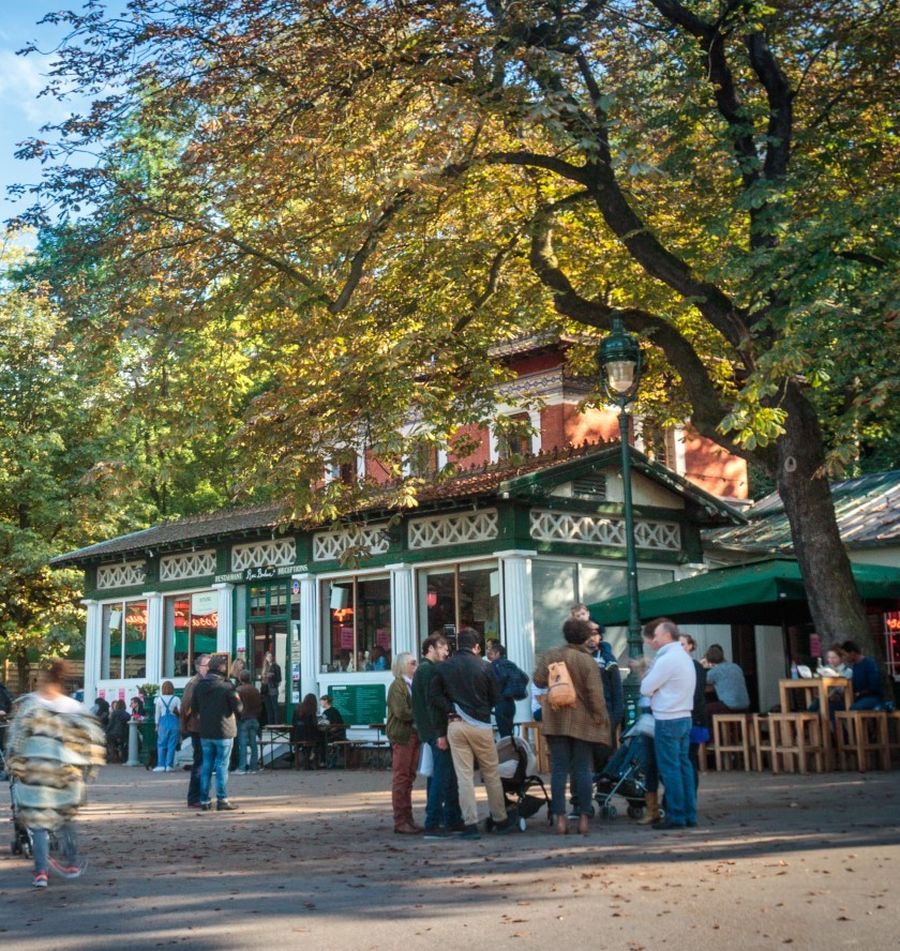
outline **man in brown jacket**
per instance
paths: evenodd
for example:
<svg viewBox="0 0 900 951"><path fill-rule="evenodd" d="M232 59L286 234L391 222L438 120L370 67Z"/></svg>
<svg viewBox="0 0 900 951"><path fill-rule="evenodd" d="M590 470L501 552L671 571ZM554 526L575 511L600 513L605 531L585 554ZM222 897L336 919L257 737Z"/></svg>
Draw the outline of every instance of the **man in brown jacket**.
<svg viewBox="0 0 900 951"><path fill-rule="evenodd" d="M187 798L187 808L200 809L200 775L202 763L202 748L200 734L199 716L192 706L193 692L199 682L207 675L210 654L200 654L195 659L196 673L186 686L181 701L181 732L191 738L193 758Z"/></svg>
<svg viewBox="0 0 900 951"><path fill-rule="evenodd" d="M593 633L588 621L569 619L563 626L565 645L549 650L539 660L533 678L534 684L541 689L548 686L549 665L562 661L567 667L576 695L576 703L572 706L554 710L549 702L544 704L541 728L547 740L551 758L551 780L552 810L556 818L558 834L568 833L566 801L566 780L572 774L573 796L579 807L578 832L585 835L589 830L591 812L593 748L595 744L611 745L611 731L600 672L586 644Z"/></svg>

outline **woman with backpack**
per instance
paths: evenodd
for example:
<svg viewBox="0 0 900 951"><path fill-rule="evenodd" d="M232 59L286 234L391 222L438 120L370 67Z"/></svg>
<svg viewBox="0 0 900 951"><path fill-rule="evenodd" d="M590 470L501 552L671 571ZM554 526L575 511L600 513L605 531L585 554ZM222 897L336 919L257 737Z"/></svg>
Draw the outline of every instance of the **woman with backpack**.
<svg viewBox="0 0 900 951"><path fill-rule="evenodd" d="M591 812L593 747L597 743L609 746L611 741L610 722L599 669L590 653L588 642L592 634L591 623L582 620L568 619L563 626L564 645L546 652L539 660L532 680L538 688L548 688L543 710L541 729L547 740L551 761L551 799L557 834L567 834L569 830L567 813L566 784L568 777L572 777L573 797L579 804L578 833L589 833Z"/></svg>

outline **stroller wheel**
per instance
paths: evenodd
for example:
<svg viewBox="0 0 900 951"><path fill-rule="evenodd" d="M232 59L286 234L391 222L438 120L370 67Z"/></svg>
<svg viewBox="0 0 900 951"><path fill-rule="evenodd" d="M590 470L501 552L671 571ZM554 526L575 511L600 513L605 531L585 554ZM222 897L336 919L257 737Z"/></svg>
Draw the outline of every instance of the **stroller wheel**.
<svg viewBox="0 0 900 951"><path fill-rule="evenodd" d="M617 808L613 805L608 804L601 807L601 814L602 818L607 819L614 819L617 815Z"/></svg>
<svg viewBox="0 0 900 951"><path fill-rule="evenodd" d="M527 828L527 822L525 818L520 816L517 822L518 827L521 832L525 832Z"/></svg>
<svg viewBox="0 0 900 951"><path fill-rule="evenodd" d="M635 805L629 805L627 813L630 818L636 820L643 817L645 810L643 806Z"/></svg>

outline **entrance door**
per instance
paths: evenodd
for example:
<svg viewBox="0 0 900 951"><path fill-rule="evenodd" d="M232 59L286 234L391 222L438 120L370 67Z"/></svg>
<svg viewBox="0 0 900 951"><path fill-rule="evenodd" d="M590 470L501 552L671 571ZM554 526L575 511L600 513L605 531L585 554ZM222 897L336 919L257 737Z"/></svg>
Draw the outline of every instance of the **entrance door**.
<svg viewBox="0 0 900 951"><path fill-rule="evenodd" d="M287 655L290 603L288 582L282 580L271 584L249 586L247 595L248 601L249 654L247 664L254 682L259 682L262 673L266 651L271 651L274 659L281 669L282 678L279 688L278 704L280 713L284 712L284 703L291 673L290 662Z"/></svg>

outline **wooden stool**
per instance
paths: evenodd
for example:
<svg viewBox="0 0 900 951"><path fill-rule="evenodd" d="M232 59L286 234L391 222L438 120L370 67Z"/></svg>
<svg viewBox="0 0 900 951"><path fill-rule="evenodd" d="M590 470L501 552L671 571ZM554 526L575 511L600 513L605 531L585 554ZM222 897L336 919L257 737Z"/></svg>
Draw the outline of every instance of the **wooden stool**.
<svg viewBox="0 0 900 951"><path fill-rule="evenodd" d="M887 733L887 743L889 760L889 764L893 766L896 759L900 766L900 711L892 711L885 714Z"/></svg>
<svg viewBox="0 0 900 951"><path fill-rule="evenodd" d="M734 769L733 757L742 756L742 768L746 771L751 771L750 716L744 713L734 714L715 714L712 719L712 729L716 769L719 771Z"/></svg>
<svg viewBox="0 0 900 951"><path fill-rule="evenodd" d="M795 765L797 773L804 774L808 771L808 760L811 756L815 771L820 772L825 770L825 759L820 717L818 713L771 714L768 717L770 732L768 748L770 755L772 772L793 772Z"/></svg>
<svg viewBox="0 0 900 951"><path fill-rule="evenodd" d="M771 731L768 714L754 714L752 718L752 727L754 762L756 771L762 772L767 768L771 768L772 753L771 748ZM764 758L768 756L768 763Z"/></svg>
<svg viewBox="0 0 900 951"><path fill-rule="evenodd" d="M842 770L850 768L850 760L855 757L857 771L863 772L873 764L871 768L886 770L890 768L891 753L889 745L888 718L883 711L851 711L838 711L835 715L835 730L839 763Z"/></svg>
<svg viewBox="0 0 900 951"><path fill-rule="evenodd" d="M518 724L521 738L528 742L535 754L537 765L537 772L546 773L550 771L549 753L546 742L540 728L540 724L535 721L529 721Z"/></svg>

